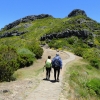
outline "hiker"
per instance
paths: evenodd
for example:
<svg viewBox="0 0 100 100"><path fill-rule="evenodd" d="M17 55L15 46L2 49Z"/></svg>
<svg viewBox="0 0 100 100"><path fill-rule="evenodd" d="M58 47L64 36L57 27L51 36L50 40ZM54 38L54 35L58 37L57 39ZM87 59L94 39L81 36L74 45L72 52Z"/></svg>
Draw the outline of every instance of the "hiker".
<svg viewBox="0 0 100 100"><path fill-rule="evenodd" d="M45 66L44 66L46 69L46 80L49 80L50 78L51 66L52 68L51 60L51 56L48 56L48 58L45 62Z"/></svg>
<svg viewBox="0 0 100 100"><path fill-rule="evenodd" d="M55 83L56 81L59 82L59 79L60 69L62 69L62 61L59 55L60 54L56 54L56 55L52 60L52 66L54 69L54 75Z"/></svg>

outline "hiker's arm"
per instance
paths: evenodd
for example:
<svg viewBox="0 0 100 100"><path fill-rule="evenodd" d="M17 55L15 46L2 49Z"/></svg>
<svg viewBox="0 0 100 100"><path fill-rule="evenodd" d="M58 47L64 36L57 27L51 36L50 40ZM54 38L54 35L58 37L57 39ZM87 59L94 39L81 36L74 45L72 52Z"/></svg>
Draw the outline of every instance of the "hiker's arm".
<svg viewBox="0 0 100 100"><path fill-rule="evenodd" d="M55 58L53 58L51 62L54 62Z"/></svg>
<svg viewBox="0 0 100 100"><path fill-rule="evenodd" d="M53 65L54 61L54 57L51 62L51 68L55 67L53 66L54 64Z"/></svg>
<svg viewBox="0 0 100 100"><path fill-rule="evenodd" d="M60 69L62 69L62 60L60 58Z"/></svg>

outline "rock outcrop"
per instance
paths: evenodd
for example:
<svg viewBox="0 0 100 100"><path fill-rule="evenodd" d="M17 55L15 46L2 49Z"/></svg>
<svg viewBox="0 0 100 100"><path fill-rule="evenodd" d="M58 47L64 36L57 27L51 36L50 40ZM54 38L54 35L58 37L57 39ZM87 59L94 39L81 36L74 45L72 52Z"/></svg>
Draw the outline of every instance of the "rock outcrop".
<svg viewBox="0 0 100 100"><path fill-rule="evenodd" d="M92 33L85 29L81 30L68 30L58 33L49 34L45 35L40 38L40 41L45 41L46 40L50 41L55 38L55 39L62 38L67 38L73 36L77 36L78 38L82 38L83 40L89 37L93 37L93 33ZM94 45L93 41L88 41L88 43L87 44L91 47L95 46ZM84 42L85 42L85 41L84 40Z"/></svg>
<svg viewBox="0 0 100 100"><path fill-rule="evenodd" d="M68 14L68 17L74 17L72 16L82 15L87 16L84 10L76 9L72 11L72 12Z"/></svg>
<svg viewBox="0 0 100 100"><path fill-rule="evenodd" d="M76 37L85 39L89 36L93 34L92 33L85 29L83 30L67 30L62 32L49 34L45 35L40 38L40 41L43 41L47 39L52 40L50 39L57 38L64 38L74 36L78 36Z"/></svg>
<svg viewBox="0 0 100 100"><path fill-rule="evenodd" d="M48 17L53 17L51 15L45 14L41 14L39 15L35 15L27 16L18 20L15 21L9 24L4 27L7 31L8 30L20 24L21 23L28 22L29 21L33 21L37 19L40 19Z"/></svg>
<svg viewBox="0 0 100 100"><path fill-rule="evenodd" d="M17 31L7 32L3 33L0 37L1 38L14 36L19 36L26 33L26 31L24 31L20 32L16 30Z"/></svg>

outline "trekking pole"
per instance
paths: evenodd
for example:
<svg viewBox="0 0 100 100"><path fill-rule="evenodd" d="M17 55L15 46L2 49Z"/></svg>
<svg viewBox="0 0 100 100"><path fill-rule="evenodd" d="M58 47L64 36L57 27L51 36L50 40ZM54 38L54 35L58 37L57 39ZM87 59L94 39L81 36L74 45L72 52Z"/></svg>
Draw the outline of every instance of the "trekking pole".
<svg viewBox="0 0 100 100"><path fill-rule="evenodd" d="M45 65L43 68L43 73L44 71Z"/></svg>

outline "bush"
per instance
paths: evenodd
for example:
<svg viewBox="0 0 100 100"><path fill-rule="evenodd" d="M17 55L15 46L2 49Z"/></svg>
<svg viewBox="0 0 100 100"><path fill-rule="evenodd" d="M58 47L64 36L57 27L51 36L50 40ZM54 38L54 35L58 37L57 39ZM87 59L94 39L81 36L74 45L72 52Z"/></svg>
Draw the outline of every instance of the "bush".
<svg viewBox="0 0 100 100"><path fill-rule="evenodd" d="M75 48L74 53L77 55L82 57L83 55L84 49L80 47L76 47L78 48Z"/></svg>
<svg viewBox="0 0 100 100"><path fill-rule="evenodd" d="M93 67L90 65L86 65L86 68L90 70L92 70Z"/></svg>
<svg viewBox="0 0 100 100"><path fill-rule="evenodd" d="M33 62L35 58L35 55L29 50L25 48L21 48L17 50L18 56L19 54L19 60L20 68L31 65Z"/></svg>
<svg viewBox="0 0 100 100"><path fill-rule="evenodd" d="M76 81L78 76L79 76L79 73L76 71L72 71L70 74L71 81L72 80L75 82Z"/></svg>
<svg viewBox="0 0 100 100"><path fill-rule="evenodd" d="M96 58L92 58L90 61L90 64L94 67L98 69L100 68L100 60Z"/></svg>
<svg viewBox="0 0 100 100"><path fill-rule="evenodd" d="M27 47L30 51L34 53L36 58L41 58L42 54L43 54L43 50L39 45L39 43L33 40L30 40L32 41L27 43Z"/></svg>
<svg viewBox="0 0 100 100"><path fill-rule="evenodd" d="M87 49L84 54L83 57L85 59L89 60L90 62L90 59L94 57L94 54L92 53L94 53L92 49Z"/></svg>
<svg viewBox="0 0 100 100"><path fill-rule="evenodd" d="M35 46L33 50L34 53L36 58L41 58L43 53L43 49L39 46Z"/></svg>
<svg viewBox="0 0 100 100"><path fill-rule="evenodd" d="M4 47L0 47L0 81L10 81L12 78L12 76L15 70L16 71L19 67L18 60L17 56L18 58L16 50L12 47L8 46L2 46Z"/></svg>
<svg viewBox="0 0 100 100"><path fill-rule="evenodd" d="M92 79L86 83L86 85L90 91L91 95L92 94L94 93L99 96L100 96L100 79L99 79L95 78L97 79ZM92 93L91 92L92 90Z"/></svg>
<svg viewBox="0 0 100 100"><path fill-rule="evenodd" d="M52 48L58 49L60 46L59 44L58 46L58 41L56 40L51 40L49 44L48 42L49 47Z"/></svg>
<svg viewBox="0 0 100 100"><path fill-rule="evenodd" d="M70 44L75 44L73 43L78 41L78 38L74 36L67 38L67 42Z"/></svg>

